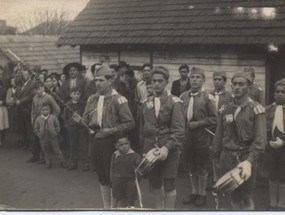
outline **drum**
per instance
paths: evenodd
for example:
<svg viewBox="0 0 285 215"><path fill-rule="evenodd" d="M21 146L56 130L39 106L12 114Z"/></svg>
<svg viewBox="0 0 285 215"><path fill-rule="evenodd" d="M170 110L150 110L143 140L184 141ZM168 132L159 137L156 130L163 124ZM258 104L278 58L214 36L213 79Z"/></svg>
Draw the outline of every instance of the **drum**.
<svg viewBox="0 0 285 215"><path fill-rule="evenodd" d="M241 178L241 173L242 169L237 167L228 172L224 175L217 181L213 187L213 191L218 194L222 194L224 196L228 195L236 189L242 184L243 184L245 180Z"/></svg>
<svg viewBox="0 0 285 215"><path fill-rule="evenodd" d="M143 160L141 162L137 167L135 170L135 172L142 176L148 173L154 166L159 156L159 147L154 147L156 148L151 149L145 156Z"/></svg>

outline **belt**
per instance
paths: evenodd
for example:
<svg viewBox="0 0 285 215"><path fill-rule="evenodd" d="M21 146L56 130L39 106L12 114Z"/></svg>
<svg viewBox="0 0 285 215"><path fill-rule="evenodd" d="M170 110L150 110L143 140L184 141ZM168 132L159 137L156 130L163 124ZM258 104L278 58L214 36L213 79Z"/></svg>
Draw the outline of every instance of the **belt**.
<svg viewBox="0 0 285 215"><path fill-rule="evenodd" d="M224 151L231 154L232 156L236 158L239 163L240 161L240 156L244 154L248 153L248 151L249 147L241 147L238 149L234 149L224 148Z"/></svg>

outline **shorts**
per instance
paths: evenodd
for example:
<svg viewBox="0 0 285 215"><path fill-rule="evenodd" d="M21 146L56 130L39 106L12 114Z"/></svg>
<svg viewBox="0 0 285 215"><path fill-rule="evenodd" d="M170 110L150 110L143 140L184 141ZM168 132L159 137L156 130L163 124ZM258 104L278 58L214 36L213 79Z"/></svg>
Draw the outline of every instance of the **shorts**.
<svg viewBox="0 0 285 215"><path fill-rule="evenodd" d="M136 200L137 198L137 189L135 183L135 178L116 178L113 183L112 185L112 189L113 197L117 200L127 200L127 202L131 202Z"/></svg>
<svg viewBox="0 0 285 215"><path fill-rule="evenodd" d="M282 148L277 149L271 148L273 147L268 146L266 150L267 154L267 161L269 173L270 180L273 181L277 181L281 183L285 183L285 149L284 145Z"/></svg>
<svg viewBox="0 0 285 215"><path fill-rule="evenodd" d="M222 151L219 162L220 169L219 170L219 176L221 177L229 171L236 167L238 164L237 158L230 153L231 152ZM241 185L238 189L242 192L249 192L255 187L257 171L257 166L256 162L252 164L252 173L250 178ZM248 156L248 153L243 153L239 158L241 162L245 160Z"/></svg>

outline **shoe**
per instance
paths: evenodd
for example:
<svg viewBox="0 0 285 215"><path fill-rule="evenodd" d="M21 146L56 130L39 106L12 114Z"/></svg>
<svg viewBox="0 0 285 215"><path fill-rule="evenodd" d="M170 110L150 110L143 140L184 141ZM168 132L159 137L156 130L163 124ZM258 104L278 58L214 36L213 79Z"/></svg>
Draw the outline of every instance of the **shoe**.
<svg viewBox="0 0 285 215"><path fill-rule="evenodd" d="M50 169L52 167L51 163L46 163L46 165L45 165L47 169Z"/></svg>
<svg viewBox="0 0 285 215"><path fill-rule="evenodd" d="M205 205L207 201L206 196L207 195L201 196L203 195L198 195L198 196L194 204L194 205L199 207Z"/></svg>
<svg viewBox="0 0 285 215"><path fill-rule="evenodd" d="M63 168L67 168L68 166L66 162L67 161L63 161L60 163L60 167Z"/></svg>
<svg viewBox="0 0 285 215"><path fill-rule="evenodd" d="M31 163L39 161L39 159L32 157L25 162L27 163Z"/></svg>
<svg viewBox="0 0 285 215"><path fill-rule="evenodd" d="M87 162L85 165L84 163L83 170L84 171L89 171L90 169L89 164Z"/></svg>
<svg viewBox="0 0 285 215"><path fill-rule="evenodd" d="M68 165L67 169L69 170L73 170L77 169L77 164L73 162L69 165Z"/></svg>
<svg viewBox="0 0 285 215"><path fill-rule="evenodd" d="M188 195L183 201L184 206L185 205L194 203L196 200L198 196L197 194L192 194Z"/></svg>

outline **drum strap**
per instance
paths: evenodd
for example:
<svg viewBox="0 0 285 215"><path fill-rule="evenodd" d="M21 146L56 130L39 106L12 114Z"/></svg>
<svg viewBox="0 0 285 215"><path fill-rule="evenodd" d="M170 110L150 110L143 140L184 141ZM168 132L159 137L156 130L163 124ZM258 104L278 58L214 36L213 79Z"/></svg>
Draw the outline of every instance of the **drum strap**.
<svg viewBox="0 0 285 215"><path fill-rule="evenodd" d="M140 208L143 208L142 197L142 195L140 187L138 180L137 170L136 172L135 170L135 182L138 194L138 197Z"/></svg>

